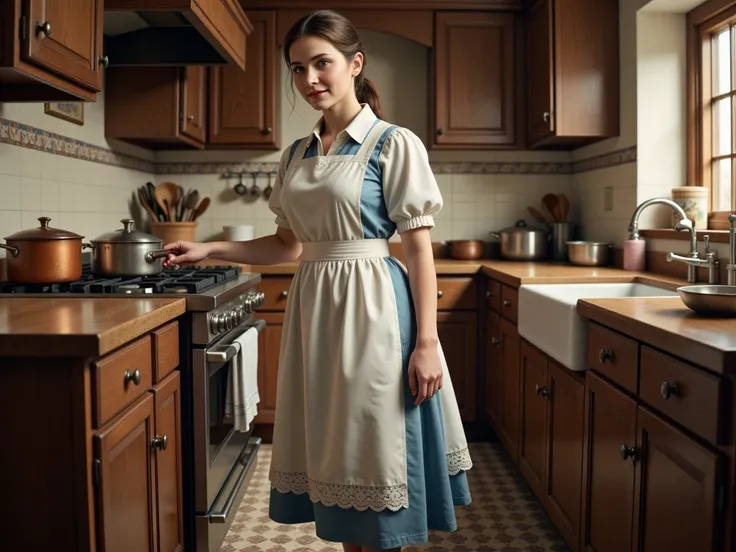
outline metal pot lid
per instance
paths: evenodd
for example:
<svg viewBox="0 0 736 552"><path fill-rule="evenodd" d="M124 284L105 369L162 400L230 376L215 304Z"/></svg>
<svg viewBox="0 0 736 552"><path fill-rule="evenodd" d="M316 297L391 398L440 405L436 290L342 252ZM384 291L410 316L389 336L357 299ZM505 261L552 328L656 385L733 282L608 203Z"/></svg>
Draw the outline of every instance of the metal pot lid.
<svg viewBox="0 0 736 552"><path fill-rule="evenodd" d="M524 220L518 220L514 226L506 228L497 232L500 234L505 233L509 234L510 233L546 233L545 231L540 229L528 226Z"/></svg>
<svg viewBox="0 0 736 552"><path fill-rule="evenodd" d="M143 243L162 244L162 239L144 232L133 229L134 219L122 219L123 228L104 234L91 241L93 243Z"/></svg>
<svg viewBox="0 0 736 552"><path fill-rule="evenodd" d="M12 240L16 241L39 240L53 240L76 239L81 239L84 237L69 231L54 228L49 226L50 217L40 217L36 220L40 222L41 226L33 229L23 230L9 236L5 237L6 241Z"/></svg>

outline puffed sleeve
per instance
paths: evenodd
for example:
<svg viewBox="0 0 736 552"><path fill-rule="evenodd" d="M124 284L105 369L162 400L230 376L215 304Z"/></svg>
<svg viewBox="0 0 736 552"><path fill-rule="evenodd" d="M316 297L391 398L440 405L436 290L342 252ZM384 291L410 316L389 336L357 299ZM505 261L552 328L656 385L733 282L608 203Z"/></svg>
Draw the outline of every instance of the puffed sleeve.
<svg viewBox="0 0 736 552"><path fill-rule="evenodd" d="M389 218L396 224L398 233L423 227L434 228L434 218L443 208L443 200L433 172L430 166L426 149L420 139L411 131L405 128L399 127L391 132L382 149L379 160L382 171L383 194Z"/></svg>
<svg viewBox="0 0 736 552"><path fill-rule="evenodd" d="M281 157L275 181L273 187L271 195L269 199L269 209L276 215L275 222L277 225L290 230L290 226L282 206L281 200L281 196L283 180L289 158L293 155L292 151L298 143L298 141L290 147L285 149Z"/></svg>

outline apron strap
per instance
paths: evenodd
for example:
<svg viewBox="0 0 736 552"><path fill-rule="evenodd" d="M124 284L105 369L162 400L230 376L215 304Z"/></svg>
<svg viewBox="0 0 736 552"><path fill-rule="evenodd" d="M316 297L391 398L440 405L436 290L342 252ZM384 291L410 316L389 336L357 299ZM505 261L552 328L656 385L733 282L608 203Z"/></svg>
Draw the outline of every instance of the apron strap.
<svg viewBox="0 0 736 552"><path fill-rule="evenodd" d="M358 155L370 158L384 133L395 126L379 119L378 118L366 136L359 150Z"/></svg>

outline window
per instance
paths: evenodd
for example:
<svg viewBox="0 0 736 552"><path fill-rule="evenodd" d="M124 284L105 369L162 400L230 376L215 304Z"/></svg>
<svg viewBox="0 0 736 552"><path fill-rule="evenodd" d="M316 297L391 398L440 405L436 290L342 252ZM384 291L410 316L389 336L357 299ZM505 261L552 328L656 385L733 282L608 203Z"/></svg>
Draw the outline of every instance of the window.
<svg viewBox="0 0 736 552"><path fill-rule="evenodd" d="M729 213L736 211L736 0L709 0L687 14L688 42L688 176L689 184L708 187L710 204L709 229L728 229L727 217Z"/></svg>

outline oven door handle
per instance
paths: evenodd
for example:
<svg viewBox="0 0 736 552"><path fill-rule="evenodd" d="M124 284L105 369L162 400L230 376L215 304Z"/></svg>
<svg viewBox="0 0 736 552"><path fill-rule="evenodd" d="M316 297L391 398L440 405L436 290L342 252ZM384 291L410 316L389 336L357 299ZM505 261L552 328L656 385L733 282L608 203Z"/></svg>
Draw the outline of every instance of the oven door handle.
<svg viewBox="0 0 736 552"><path fill-rule="evenodd" d="M239 346L234 343L236 337L232 342L226 345L219 345L214 347L206 352L206 360L208 364L224 364L233 358L239 352ZM244 331L237 335L238 337L250 329L255 327L259 334L266 325L265 321L261 319L258 319L244 329Z"/></svg>

